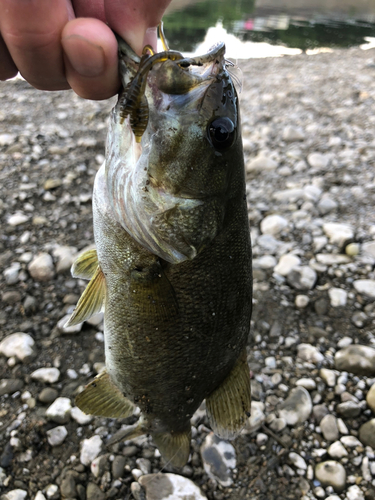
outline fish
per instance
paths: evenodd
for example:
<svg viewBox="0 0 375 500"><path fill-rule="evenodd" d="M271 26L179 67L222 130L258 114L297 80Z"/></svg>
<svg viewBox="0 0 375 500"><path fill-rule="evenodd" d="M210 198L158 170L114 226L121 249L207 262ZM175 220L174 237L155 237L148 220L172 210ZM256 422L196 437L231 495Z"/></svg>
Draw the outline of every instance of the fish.
<svg viewBox="0 0 375 500"><path fill-rule="evenodd" d="M169 49L162 33L164 51L156 53L146 45L141 58L119 37L119 64L122 86L118 101L111 113L106 146L106 160L96 175L93 191L93 219L96 248L84 252L72 266L72 275L89 281L67 325L78 324L100 311L104 311L105 368L76 398L76 404L84 413L113 418L127 418L140 408L141 416L123 435L123 440L149 433L165 460L175 467L181 467L188 461L191 441L191 417L205 399L208 421L215 434L223 439L234 439L243 428L250 414L250 375L247 363L246 345L249 333L252 305L251 246L248 217L238 94L231 78L224 43L217 44L207 54L189 58Z"/></svg>

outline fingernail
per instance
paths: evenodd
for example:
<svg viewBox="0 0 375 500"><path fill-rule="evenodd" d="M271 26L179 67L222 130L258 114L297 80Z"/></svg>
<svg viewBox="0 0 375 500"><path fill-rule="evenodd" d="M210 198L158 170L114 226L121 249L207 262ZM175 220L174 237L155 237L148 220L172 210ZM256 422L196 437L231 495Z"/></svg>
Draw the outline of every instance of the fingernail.
<svg viewBox="0 0 375 500"><path fill-rule="evenodd" d="M105 57L103 48L101 46L97 45L78 35L72 35L62 39L62 43L65 54L69 62L75 71L80 75L86 77L96 77L101 75L105 69Z"/></svg>

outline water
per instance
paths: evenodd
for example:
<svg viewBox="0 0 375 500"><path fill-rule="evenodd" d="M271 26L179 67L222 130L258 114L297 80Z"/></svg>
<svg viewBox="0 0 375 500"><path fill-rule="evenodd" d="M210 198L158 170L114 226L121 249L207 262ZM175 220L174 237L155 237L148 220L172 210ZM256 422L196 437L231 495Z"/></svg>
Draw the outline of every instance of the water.
<svg viewBox="0 0 375 500"><path fill-rule="evenodd" d="M227 47L227 56L239 58L262 57L315 51L322 48L349 47L363 44L375 37L375 0L173 0L164 18L165 30L171 48L187 53L201 52L208 49L215 41L224 40Z"/></svg>

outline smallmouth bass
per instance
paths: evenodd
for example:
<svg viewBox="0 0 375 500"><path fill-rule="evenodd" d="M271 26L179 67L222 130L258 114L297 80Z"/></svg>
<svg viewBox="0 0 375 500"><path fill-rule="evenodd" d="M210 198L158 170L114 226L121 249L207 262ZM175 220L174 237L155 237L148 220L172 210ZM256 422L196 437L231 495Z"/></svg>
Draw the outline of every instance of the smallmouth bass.
<svg viewBox="0 0 375 500"><path fill-rule="evenodd" d="M105 162L96 175L93 196L94 231L96 248L81 255L72 267L73 276L90 280L68 324L78 324L104 308L104 324L106 371L95 378L76 398L76 403L84 412L99 416L123 418L131 415L139 405L142 418L126 432L125 440L149 432L165 459L176 466L182 467L188 460L190 448L190 419L205 398L209 422L214 432L223 439L232 439L240 432L250 411L250 378L246 358L246 344L250 325L252 298L251 251L245 189L244 168L238 100L224 57L225 47L221 43L201 57L185 58L180 53L168 50L155 55L148 46L140 59L125 42L119 39L120 71L123 89L112 112L108 135Z"/></svg>

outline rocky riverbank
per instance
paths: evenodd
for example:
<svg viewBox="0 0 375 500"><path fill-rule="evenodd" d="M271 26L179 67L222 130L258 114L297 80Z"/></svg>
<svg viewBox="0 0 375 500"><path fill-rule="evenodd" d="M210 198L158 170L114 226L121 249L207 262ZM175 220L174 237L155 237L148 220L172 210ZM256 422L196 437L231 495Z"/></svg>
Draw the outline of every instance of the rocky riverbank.
<svg viewBox="0 0 375 500"><path fill-rule="evenodd" d="M136 419L116 420L84 416L74 405L74 395L104 366L102 321L99 315L81 326L64 330L65 316L71 312L85 284L70 277L69 268L77 253L92 243L91 193L95 174L103 160L107 117L113 102L86 102L69 92L44 93L34 90L21 80L0 84L0 209L2 233L0 243L1 288L0 335L0 490L4 500L112 499L196 499L221 500L324 499L369 500L375 498L375 95L375 52L352 49L323 54L248 61L242 63L244 90L241 96L243 132L248 188L248 203L254 250L254 312L247 356L252 374L253 406L248 426L235 442L227 444L211 436L203 410L194 417L191 461L180 472L165 464L147 436L106 448L109 437Z"/></svg>

